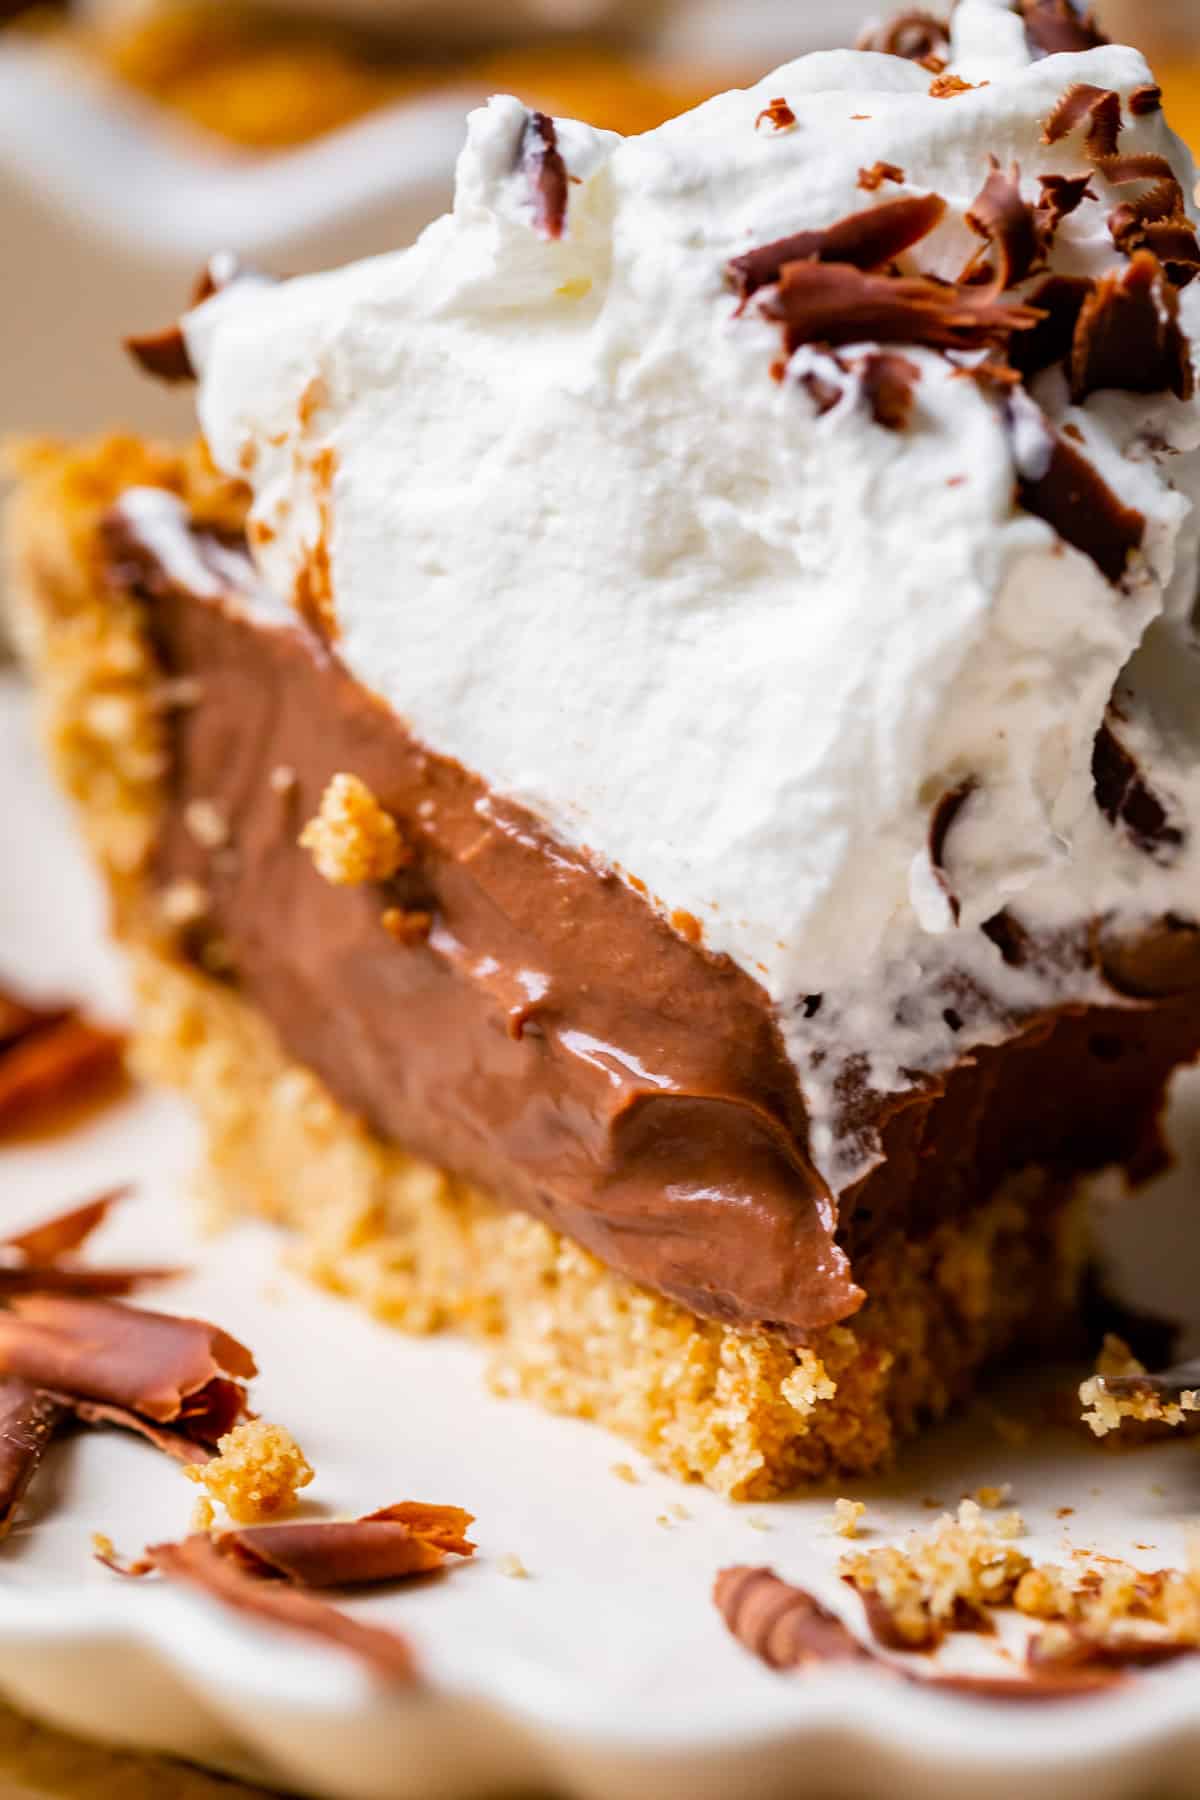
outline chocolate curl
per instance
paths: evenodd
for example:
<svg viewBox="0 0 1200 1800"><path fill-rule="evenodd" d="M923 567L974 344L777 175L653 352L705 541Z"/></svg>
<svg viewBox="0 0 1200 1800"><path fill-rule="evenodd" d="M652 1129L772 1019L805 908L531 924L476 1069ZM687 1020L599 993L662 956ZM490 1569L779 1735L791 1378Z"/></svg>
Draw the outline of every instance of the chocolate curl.
<svg viewBox="0 0 1200 1800"><path fill-rule="evenodd" d="M0 1378L0 1540L7 1535L13 1524L21 1501L35 1475L51 1439L68 1416L67 1411L57 1400L19 1377Z"/></svg>
<svg viewBox="0 0 1200 1800"><path fill-rule="evenodd" d="M245 1412L245 1380L257 1373L251 1352L226 1333L204 1322L127 1307L115 1301L37 1294L15 1298L9 1311L0 1313L0 1372L19 1376L55 1393L128 1410L157 1424L176 1424L189 1435L213 1444Z"/></svg>
<svg viewBox="0 0 1200 1800"><path fill-rule="evenodd" d="M1091 186L1091 176L1072 177L1052 173L1039 176L1042 193L1035 210L1037 236L1043 255L1051 249L1062 221L1076 211L1085 201L1097 198Z"/></svg>
<svg viewBox="0 0 1200 1800"><path fill-rule="evenodd" d="M37 1292L50 1292L112 1297L130 1294L147 1283L172 1278L179 1270L164 1267L92 1268L63 1259L82 1247L104 1220L112 1206L130 1192L128 1188L116 1189L28 1230L0 1240L0 1296Z"/></svg>
<svg viewBox="0 0 1200 1800"><path fill-rule="evenodd" d="M1092 393L1106 388L1148 394L1170 391L1183 401L1193 397L1194 377L1189 344L1180 327L1178 296L1156 257L1147 250L1137 251L1126 269L1099 279L1082 306L1075 330L1070 367L1071 394L1075 404L1082 404Z"/></svg>
<svg viewBox="0 0 1200 1800"><path fill-rule="evenodd" d="M476 1546L464 1535L473 1518L459 1508L427 1506L410 1502L376 1512L356 1521L326 1521L292 1524L266 1524L222 1532L216 1543L223 1554L235 1557L248 1573L261 1577L281 1578L303 1588L364 1585L429 1573L444 1565L448 1553L470 1558Z"/></svg>
<svg viewBox="0 0 1200 1800"><path fill-rule="evenodd" d="M128 1196L131 1190L127 1185L111 1190L22 1232L7 1235L0 1240L0 1246L20 1253L29 1264L52 1264L62 1257L81 1248L106 1219L113 1206Z"/></svg>
<svg viewBox="0 0 1200 1800"><path fill-rule="evenodd" d="M564 235L569 197L569 175L559 148L554 120L544 112L534 111L529 114L522 136L519 161L530 182L534 204L536 231L546 239L556 241Z"/></svg>
<svg viewBox="0 0 1200 1800"><path fill-rule="evenodd" d="M1050 277L1030 296L1031 304L1044 315L1036 327L1014 339L1010 352L1012 367L1027 380L1071 356L1080 313L1093 291L1093 284L1088 278L1056 275Z"/></svg>
<svg viewBox="0 0 1200 1800"><path fill-rule="evenodd" d="M68 1409L81 1424L91 1427L113 1426L138 1434L163 1454L182 1464L198 1466L210 1462L214 1453L212 1443L188 1436L185 1429L157 1424L128 1408L56 1394L54 1398ZM238 1422L236 1415L229 1420L229 1430Z"/></svg>
<svg viewBox="0 0 1200 1800"><path fill-rule="evenodd" d="M909 359L895 352L879 352L867 355L862 365L862 389L876 423L889 430L900 432L908 428L915 399L915 387L920 378L920 368Z"/></svg>
<svg viewBox="0 0 1200 1800"><path fill-rule="evenodd" d="M1120 96L1115 90L1105 90L1090 84L1079 83L1067 88L1046 121L1042 141L1049 146L1059 142L1087 122L1086 149L1091 160L1098 162L1105 158L1115 156L1123 123Z"/></svg>
<svg viewBox="0 0 1200 1800"><path fill-rule="evenodd" d="M1094 14L1090 9L1085 12L1068 0L1023 0L1022 6L1025 22L1027 40L1032 51L1039 56L1079 52L1105 45L1110 41L1099 28Z"/></svg>
<svg viewBox="0 0 1200 1800"><path fill-rule="evenodd" d="M946 213L946 202L936 193L893 200L852 214L825 228L800 232L732 258L726 267L726 277L743 302L763 287L777 282L787 263L810 261L846 264L865 271L883 268L906 250L916 245L934 230Z"/></svg>
<svg viewBox="0 0 1200 1800"><path fill-rule="evenodd" d="M1175 287L1186 287L1200 271L1200 246L1195 227L1187 213L1184 191L1166 158L1153 154L1108 157L1100 165L1103 175L1115 186L1127 186L1142 182L1151 184L1139 196L1122 201L1109 216L1109 227L1115 246L1130 257L1145 248L1157 256Z"/></svg>
<svg viewBox="0 0 1200 1800"><path fill-rule="evenodd" d="M222 1552L210 1537L195 1534L180 1542L148 1547L145 1564L130 1564L129 1573L151 1567L170 1580L189 1584L242 1614L350 1652L379 1679L392 1686L413 1686L419 1678L411 1646L400 1636L381 1627L366 1625L285 1583L259 1580Z"/></svg>
<svg viewBox="0 0 1200 1800"><path fill-rule="evenodd" d="M1093 465L1069 440L1054 434L1046 471L1036 477L1020 475L1018 489L1020 505L1049 524L1064 540L1091 558L1110 582L1119 583L1127 571L1130 555L1142 546L1147 522L1143 514L1122 504Z"/></svg>
<svg viewBox="0 0 1200 1800"><path fill-rule="evenodd" d="M848 264L792 262L784 266L779 284L761 303L764 315L782 322L789 352L808 342L847 345L859 342L902 343L962 351L1006 347L1014 333L1036 326L1041 315L1027 306L1003 303L922 277L895 277L863 273Z"/></svg>
<svg viewBox="0 0 1200 1800"><path fill-rule="evenodd" d="M924 64L931 58L943 59L951 48L950 27L946 20L928 12L914 9L902 12L881 25L867 28L859 36L857 47L860 51L871 51L898 56Z"/></svg>
<svg viewBox="0 0 1200 1800"><path fill-rule="evenodd" d="M128 336L123 339L123 346L143 371L155 379L171 385L193 382L197 379L197 373L191 360L181 325L177 323L155 332Z"/></svg>
<svg viewBox="0 0 1200 1800"><path fill-rule="evenodd" d="M59 1023L69 1015L70 1009L65 1007L47 1008L36 1007L12 993L0 988L0 1052L37 1029Z"/></svg>
<svg viewBox="0 0 1200 1800"><path fill-rule="evenodd" d="M878 159L870 168L860 168L857 185L861 190L871 192L878 191L885 182L903 184L906 178L904 170L898 165Z"/></svg>
<svg viewBox="0 0 1200 1800"><path fill-rule="evenodd" d="M967 225L997 251L998 259L990 290L995 297L1015 286L1032 273L1041 256L1042 246L1035 207L1021 196L1019 166L1014 163L1008 174L1004 173L997 157L989 155L990 173L982 189L965 215Z"/></svg>
<svg viewBox="0 0 1200 1800"><path fill-rule="evenodd" d="M1183 844L1184 833L1170 824L1166 809L1145 781L1136 759L1119 740L1110 723L1106 721L1097 734L1093 750L1092 773L1097 804L1111 825L1121 825L1137 847L1157 860L1165 860Z"/></svg>
<svg viewBox="0 0 1200 1800"><path fill-rule="evenodd" d="M1138 117L1150 115L1162 110L1163 92L1161 87L1155 84L1145 84L1132 92L1129 98L1130 113Z"/></svg>
<svg viewBox="0 0 1200 1800"><path fill-rule="evenodd" d="M94 1025L76 1013L65 1013L12 1037L0 1050L0 1132L25 1126L37 1113L53 1104L80 1097L106 1079L111 1079L121 1067L125 1042L123 1035Z"/></svg>
<svg viewBox="0 0 1200 1800"><path fill-rule="evenodd" d="M941 796L931 815L927 840L929 861L947 901L954 924L958 924L961 913L961 903L951 886L945 872L946 843L953 826L979 785L975 777L969 777Z"/></svg>

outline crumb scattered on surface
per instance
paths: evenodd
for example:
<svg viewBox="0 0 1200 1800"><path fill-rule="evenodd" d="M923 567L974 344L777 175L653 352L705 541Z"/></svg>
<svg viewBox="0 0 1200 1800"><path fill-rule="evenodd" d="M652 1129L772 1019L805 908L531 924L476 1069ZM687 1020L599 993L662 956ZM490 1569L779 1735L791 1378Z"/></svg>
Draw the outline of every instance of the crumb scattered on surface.
<svg viewBox="0 0 1200 1800"><path fill-rule="evenodd" d="M1018 1514L1010 1513L994 1521L985 1521L978 1503L964 1499L955 1518L946 1515L925 1533L911 1532L902 1546L887 1546L842 1557L838 1570L863 1597L875 1635L892 1648L922 1649L936 1647L950 1630L985 1619L987 1610L1011 1602L1017 1584L1030 1567L1030 1559L1008 1541L1022 1529Z"/></svg>
<svg viewBox="0 0 1200 1800"><path fill-rule="evenodd" d="M217 1456L206 1464L185 1466L184 1473L191 1480L205 1487L212 1498L222 1505L236 1524L249 1524L291 1511L298 1491L312 1481L314 1472L289 1430L258 1418L243 1422L219 1440Z"/></svg>
<svg viewBox="0 0 1200 1800"><path fill-rule="evenodd" d="M529 1578L529 1572L520 1557L514 1553L507 1553L499 1559L498 1567L501 1574L512 1579L525 1579Z"/></svg>
<svg viewBox="0 0 1200 1800"><path fill-rule="evenodd" d="M681 1503L675 1502L668 1509L669 1516L678 1522L689 1522L692 1516L688 1508Z"/></svg>
<svg viewBox="0 0 1200 1800"><path fill-rule="evenodd" d="M411 945L425 942L429 937L433 922L433 915L425 910L414 908L389 907L381 914L381 922L390 935L400 943Z"/></svg>
<svg viewBox="0 0 1200 1800"><path fill-rule="evenodd" d="M1001 1485L985 1485L976 1489L971 1497L982 1509L994 1510L1006 1504L1011 1497L1012 1491L1011 1484L1006 1483Z"/></svg>
<svg viewBox="0 0 1200 1800"><path fill-rule="evenodd" d="M1097 1360L1095 1374L1080 1385L1078 1398L1084 1409L1082 1419L1098 1439L1118 1430L1125 1421L1162 1423L1174 1429L1183 1423L1186 1414L1200 1412L1200 1390L1184 1390L1177 1401L1169 1401L1151 1388L1119 1395L1109 1393L1104 1384L1107 1379L1139 1378L1148 1372L1121 1338L1108 1334Z"/></svg>
<svg viewBox="0 0 1200 1800"><path fill-rule="evenodd" d="M410 858L395 820L386 812L364 781L350 773L335 773L323 793L318 812L300 833L299 844L311 852L316 870L332 885L355 885L389 880Z"/></svg>
<svg viewBox="0 0 1200 1800"><path fill-rule="evenodd" d="M766 1532L771 1529L770 1525L758 1515L750 1514L746 1516L746 1523L752 1529L759 1532Z"/></svg>
<svg viewBox="0 0 1200 1800"><path fill-rule="evenodd" d="M622 1461L610 1464L610 1473L620 1480L631 1485L638 1485L638 1475L630 1463Z"/></svg>
<svg viewBox="0 0 1200 1800"><path fill-rule="evenodd" d="M98 1532L92 1532L90 1540L93 1555L103 1559L115 1559L117 1553L113 1541L108 1535Z"/></svg>
<svg viewBox="0 0 1200 1800"><path fill-rule="evenodd" d="M865 1502L838 1497L833 1505L832 1528L835 1534L848 1539L858 1538L860 1523L866 1511Z"/></svg>

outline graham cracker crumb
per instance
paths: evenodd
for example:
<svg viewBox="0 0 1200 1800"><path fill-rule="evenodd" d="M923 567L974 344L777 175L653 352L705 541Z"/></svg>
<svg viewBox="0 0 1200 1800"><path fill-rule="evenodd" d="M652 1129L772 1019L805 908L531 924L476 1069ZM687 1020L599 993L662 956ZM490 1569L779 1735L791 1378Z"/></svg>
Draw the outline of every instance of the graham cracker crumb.
<svg viewBox="0 0 1200 1800"><path fill-rule="evenodd" d="M864 1502L839 1497L834 1504L832 1520L832 1528L835 1534L848 1539L858 1538L860 1523L867 1509Z"/></svg>
<svg viewBox="0 0 1200 1800"><path fill-rule="evenodd" d="M746 1523L753 1530L764 1533L769 1531L771 1527L768 1523L758 1515L750 1514L746 1516Z"/></svg>
<svg viewBox="0 0 1200 1800"><path fill-rule="evenodd" d="M311 852L318 872L332 885L353 885L387 881L411 858L394 819L387 813L363 781L350 773L338 773L332 777L322 796L319 811L299 835L299 845Z"/></svg>
<svg viewBox="0 0 1200 1800"><path fill-rule="evenodd" d="M108 1535L98 1532L92 1532L90 1539L91 1547L94 1555L103 1559L116 1559L116 1550L113 1541Z"/></svg>
<svg viewBox="0 0 1200 1800"><path fill-rule="evenodd" d="M181 878L170 883L162 892L160 898L160 909L164 921L171 926L180 927L197 922L207 914L209 902L207 892L200 884L192 880Z"/></svg>
<svg viewBox="0 0 1200 1800"><path fill-rule="evenodd" d="M315 1473L287 1428L254 1418L239 1425L219 1440L217 1456L207 1464L186 1466L184 1472L189 1479L206 1488L214 1500L223 1505L234 1523L249 1524L291 1511L298 1490L310 1484Z"/></svg>
<svg viewBox="0 0 1200 1800"><path fill-rule="evenodd" d="M195 1502L189 1521L189 1531L194 1534L207 1534L212 1530L216 1516L212 1501L205 1496L201 1496Z"/></svg>
<svg viewBox="0 0 1200 1800"><path fill-rule="evenodd" d="M188 802L183 811L183 820L185 827L196 842L204 848L214 850L221 848L229 841L229 823L212 800L197 798Z"/></svg>
<svg viewBox="0 0 1200 1800"><path fill-rule="evenodd" d="M1011 1496L1011 1484L986 1485L975 1489L972 1498L983 1509L994 1510L1004 1505Z"/></svg>
<svg viewBox="0 0 1200 1800"><path fill-rule="evenodd" d="M529 1579L529 1572L519 1556L514 1553L507 1553L499 1559L498 1566L500 1573L509 1578L516 1579Z"/></svg>
<svg viewBox="0 0 1200 1800"><path fill-rule="evenodd" d="M638 1475L630 1463L626 1462L614 1462L610 1467L610 1473L620 1480L631 1485L637 1485L639 1481Z"/></svg>
<svg viewBox="0 0 1200 1800"><path fill-rule="evenodd" d="M1007 1541L1022 1528L1015 1513L993 1527L984 1522L981 1508L969 1498L960 1504L956 1518L945 1515L926 1533L911 1532L902 1547L888 1546L843 1557L838 1570L864 1598L877 1637L894 1648L935 1648L949 1631L985 1617L987 1610L1011 1601L1020 1579L1031 1567L1030 1559Z"/></svg>
<svg viewBox="0 0 1200 1800"><path fill-rule="evenodd" d="M292 791L297 782L296 771L290 765L278 764L270 772L267 783L273 792L284 795Z"/></svg>
<svg viewBox="0 0 1200 1800"><path fill-rule="evenodd" d="M1147 1375L1146 1369L1120 1337L1110 1334L1105 1337L1097 1362L1095 1375L1080 1384L1079 1399L1083 1407L1082 1419L1098 1439L1120 1429L1124 1421L1161 1423L1175 1429L1183 1423L1186 1414L1200 1412L1200 1391L1184 1390L1177 1401L1170 1401L1149 1387L1129 1394L1115 1395L1108 1392L1104 1384L1110 1378L1136 1378Z"/></svg>
<svg viewBox="0 0 1200 1800"><path fill-rule="evenodd" d="M396 907L390 907L382 913L381 922L390 935L398 942L409 945L423 943L428 939L433 923L433 916L429 911Z"/></svg>
<svg viewBox="0 0 1200 1800"><path fill-rule="evenodd" d="M688 1508L679 1502L671 1503L667 1510L671 1518L680 1522L686 1522L691 1520L692 1516Z"/></svg>

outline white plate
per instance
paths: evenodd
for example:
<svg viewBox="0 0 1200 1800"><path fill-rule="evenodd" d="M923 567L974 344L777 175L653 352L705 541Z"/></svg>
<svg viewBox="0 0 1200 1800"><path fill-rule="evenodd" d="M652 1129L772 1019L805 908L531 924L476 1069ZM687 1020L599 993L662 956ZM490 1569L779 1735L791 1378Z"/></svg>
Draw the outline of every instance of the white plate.
<svg viewBox="0 0 1200 1800"><path fill-rule="evenodd" d="M16 1706L83 1735L181 1755L314 1795L371 1800L464 1800L503 1789L556 1787L594 1800L849 1795L986 1800L1123 1800L1139 1792L1195 1793L1200 1741L1200 1667L1185 1663L1144 1678L1134 1699L1016 1710L905 1690L863 1673L773 1677L728 1638L708 1598L713 1574L727 1562L766 1561L854 1613L832 1570L843 1544L829 1534L830 1495L744 1510L645 1470L632 1486L610 1472L629 1453L602 1432L488 1396L477 1352L451 1339L404 1340L280 1272L278 1241L255 1226L203 1244L190 1231L184 1184L196 1141L182 1108L163 1096L141 1095L57 1142L0 1151L0 1223L6 1230L119 1180L136 1179L138 1195L104 1230L97 1256L186 1259L195 1273L162 1293L162 1306L206 1315L244 1339L259 1357L258 1408L294 1429L317 1469L312 1508L356 1512L405 1497L465 1505L478 1515L479 1557L437 1581L353 1602L352 1610L408 1632L430 1677L427 1692L383 1699L351 1661L246 1624L191 1593L117 1580L89 1560L89 1534L103 1530L127 1551L185 1530L195 1490L148 1446L116 1432L57 1445L0 1560L0 1689ZM1154 1566L1181 1558L1188 1519L1200 1509L1200 1468L1189 1445L1111 1456L1065 1434L1041 1434L1027 1450L1005 1446L983 1406L912 1453L893 1479L846 1488L866 1501L875 1540L930 1518L925 1496L951 1503L980 1484L1011 1480L1038 1556L1096 1547ZM100 905L30 746L26 702L13 681L0 685L0 973L119 1005L121 979L100 937ZM1140 1249L1141 1296L1186 1302L1198 1279L1191 1220L1190 1174L1131 1203L1122 1230ZM676 1501L691 1515L666 1527L655 1520ZM508 1554L524 1560L528 1581L502 1573Z"/></svg>

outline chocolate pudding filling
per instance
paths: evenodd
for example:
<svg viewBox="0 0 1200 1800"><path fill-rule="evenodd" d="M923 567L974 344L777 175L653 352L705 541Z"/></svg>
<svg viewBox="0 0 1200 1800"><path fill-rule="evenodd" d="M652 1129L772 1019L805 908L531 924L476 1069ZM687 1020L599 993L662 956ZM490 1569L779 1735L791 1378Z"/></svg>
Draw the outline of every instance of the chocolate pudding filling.
<svg viewBox="0 0 1200 1800"><path fill-rule="evenodd" d="M1020 1024L1009 1044L967 1053L952 1071L900 1095L854 1094L849 1113L881 1137L882 1161L836 1200L810 1159L805 1101L765 991L729 959L686 940L615 873L555 841L539 823L456 762L418 743L395 712L351 678L327 644L262 588L244 547L194 525L173 495L138 489L110 514L104 531L110 581L144 601L148 630L166 674L186 684L189 701L167 715L170 765L154 875L164 891L186 882L203 892L202 911L180 936L184 952L233 983L271 1023L283 1046L376 1134L424 1156L565 1233L621 1273L719 1321L779 1329L794 1341L857 1312L865 1297L852 1276L854 1258L981 1205L1008 1175L1034 1164L1072 1174L1118 1162L1145 1173L1159 1157L1158 1117L1169 1072L1200 1050L1200 934L1181 926L1169 944L1120 945L1121 988L1111 1007L1060 1007ZM296 841L337 772L357 775L396 822L412 855L389 882L332 886Z"/></svg>

